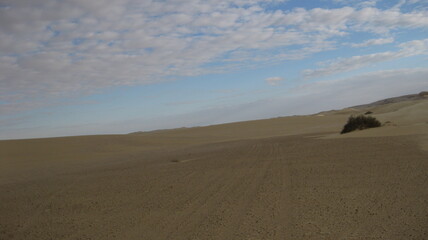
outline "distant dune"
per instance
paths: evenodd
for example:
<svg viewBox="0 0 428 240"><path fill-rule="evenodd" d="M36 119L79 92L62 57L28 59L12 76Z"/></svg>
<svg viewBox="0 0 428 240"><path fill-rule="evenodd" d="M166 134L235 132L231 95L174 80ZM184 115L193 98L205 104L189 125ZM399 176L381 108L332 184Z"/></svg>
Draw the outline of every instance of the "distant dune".
<svg viewBox="0 0 428 240"><path fill-rule="evenodd" d="M365 108L378 106L392 103L396 103L406 101L420 100L424 100L428 98L428 93L427 91L423 91L418 94L413 94L396 97L390 98L385 99L374 102L369 104L363 105L355 106L355 108Z"/></svg>
<svg viewBox="0 0 428 240"><path fill-rule="evenodd" d="M422 93L387 99L369 104L304 116L295 116L191 128L185 128L128 134L0 141L0 239L428 239L428 93ZM350 115L369 113L383 123L382 127L342 134L338 134Z"/></svg>

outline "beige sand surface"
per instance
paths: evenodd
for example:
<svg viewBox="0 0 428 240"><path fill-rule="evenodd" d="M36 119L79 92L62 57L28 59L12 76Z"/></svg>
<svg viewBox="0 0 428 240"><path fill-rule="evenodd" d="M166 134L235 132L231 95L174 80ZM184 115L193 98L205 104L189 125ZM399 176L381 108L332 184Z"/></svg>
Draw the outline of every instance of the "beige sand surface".
<svg viewBox="0 0 428 240"><path fill-rule="evenodd" d="M364 108L325 112L309 116L298 116L194 128L131 134L5 141L0 141L0 239L428 239L428 100L417 100ZM350 114L363 113L369 109L378 120L391 122L388 126L345 134L338 134Z"/></svg>

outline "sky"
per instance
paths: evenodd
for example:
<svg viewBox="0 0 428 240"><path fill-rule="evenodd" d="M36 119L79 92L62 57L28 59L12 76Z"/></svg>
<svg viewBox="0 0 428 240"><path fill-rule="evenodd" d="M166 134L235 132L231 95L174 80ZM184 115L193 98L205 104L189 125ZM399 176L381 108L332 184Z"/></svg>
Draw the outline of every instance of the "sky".
<svg viewBox="0 0 428 240"><path fill-rule="evenodd" d="M238 121L307 114L372 102L381 99L428 90L428 0L264 0L0 0L0 139L11 139L100 134L117 134L158 129L201 126Z"/></svg>

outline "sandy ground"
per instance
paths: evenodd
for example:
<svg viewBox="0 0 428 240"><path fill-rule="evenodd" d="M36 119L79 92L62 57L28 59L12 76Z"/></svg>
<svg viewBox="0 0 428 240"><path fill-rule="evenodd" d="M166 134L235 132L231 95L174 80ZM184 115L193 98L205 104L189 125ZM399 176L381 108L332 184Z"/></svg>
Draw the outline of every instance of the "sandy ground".
<svg viewBox="0 0 428 240"><path fill-rule="evenodd" d="M421 100L389 104L365 109L348 109L305 116L288 117L195 128L131 134L6 141L0 141L0 239L428 239L428 100ZM338 134L350 114L372 110L375 117L383 122L390 121L388 126L342 135Z"/></svg>

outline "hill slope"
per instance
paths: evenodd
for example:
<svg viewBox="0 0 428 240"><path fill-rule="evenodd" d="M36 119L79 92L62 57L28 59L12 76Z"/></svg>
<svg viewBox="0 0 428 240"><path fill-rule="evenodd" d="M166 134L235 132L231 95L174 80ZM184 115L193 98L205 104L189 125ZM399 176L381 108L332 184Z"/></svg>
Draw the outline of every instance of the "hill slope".
<svg viewBox="0 0 428 240"><path fill-rule="evenodd" d="M88 136L26 140L0 141L0 239L245 239L428 239L428 203L425 198L428 194L428 152L423 150L428 134L428 100L416 99L334 111L308 116L296 116L202 127L122 135ZM338 134L350 113L363 113L369 110L383 122L390 121L391 125L342 135Z"/></svg>

